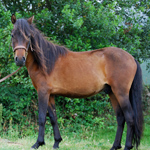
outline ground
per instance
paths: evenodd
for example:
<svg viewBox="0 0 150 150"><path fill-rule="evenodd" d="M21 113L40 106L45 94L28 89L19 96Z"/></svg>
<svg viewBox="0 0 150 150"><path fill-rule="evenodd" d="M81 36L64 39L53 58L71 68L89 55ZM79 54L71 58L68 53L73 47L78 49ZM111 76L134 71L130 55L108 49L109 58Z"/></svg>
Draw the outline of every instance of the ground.
<svg viewBox="0 0 150 150"><path fill-rule="evenodd" d="M111 147L113 143L114 138L116 129L98 129L98 131L94 131L87 129L82 129L83 131L83 133L67 132L64 131L62 134L63 140L60 144L60 146L59 150L88 150L86 149L95 150L109 150ZM0 138L0 150L29 150L36 140L37 134L35 135L26 137L19 139L13 140L9 140L3 137L4 138ZM150 148L150 125L146 123L144 133L139 150L149 150ZM39 148L39 150L48 150L52 149L53 143L53 137L47 134L45 135L46 145ZM124 131L123 136L122 144L123 148L119 150L123 150L124 146L126 131Z"/></svg>

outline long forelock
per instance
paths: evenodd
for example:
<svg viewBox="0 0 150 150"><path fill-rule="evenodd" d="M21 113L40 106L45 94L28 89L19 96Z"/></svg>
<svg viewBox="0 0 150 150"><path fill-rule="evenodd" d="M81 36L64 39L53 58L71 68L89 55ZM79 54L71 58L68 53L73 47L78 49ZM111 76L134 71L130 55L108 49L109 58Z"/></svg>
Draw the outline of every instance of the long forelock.
<svg viewBox="0 0 150 150"><path fill-rule="evenodd" d="M18 32L26 39L28 39L28 36L31 32L30 26L27 21L26 19L18 19L15 24L14 29L14 31Z"/></svg>

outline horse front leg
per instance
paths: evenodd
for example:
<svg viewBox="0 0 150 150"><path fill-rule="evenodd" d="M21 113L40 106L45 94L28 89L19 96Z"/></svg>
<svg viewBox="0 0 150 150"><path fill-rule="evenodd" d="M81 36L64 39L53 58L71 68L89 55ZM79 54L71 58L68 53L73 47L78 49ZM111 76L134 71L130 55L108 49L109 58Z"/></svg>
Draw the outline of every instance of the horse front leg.
<svg viewBox="0 0 150 150"><path fill-rule="evenodd" d="M38 92L38 97L39 113L39 131L38 138L36 142L32 147L34 149L38 149L39 146L45 145L44 138L45 127L46 117L47 110L48 106L49 94L47 92L39 91Z"/></svg>
<svg viewBox="0 0 150 150"><path fill-rule="evenodd" d="M55 101L54 96L50 96L48 106L48 111L51 123L53 128L54 136L55 144L54 142L53 148L55 149L59 148L59 144L62 140L58 126L56 112L55 105Z"/></svg>

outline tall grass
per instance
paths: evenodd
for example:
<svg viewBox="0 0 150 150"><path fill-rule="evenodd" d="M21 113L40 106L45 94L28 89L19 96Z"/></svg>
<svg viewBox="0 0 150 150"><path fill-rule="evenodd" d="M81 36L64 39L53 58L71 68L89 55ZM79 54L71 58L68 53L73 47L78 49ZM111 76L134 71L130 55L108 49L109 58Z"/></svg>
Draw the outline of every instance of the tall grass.
<svg viewBox="0 0 150 150"><path fill-rule="evenodd" d="M68 132L68 130L61 129L61 133L63 138L63 140L60 144L60 150L88 150L86 149L95 150L106 150L110 149L114 141L116 131L116 127L114 125L114 128L110 128L106 127L105 129L95 128L89 128L81 126L81 127L78 131L74 132ZM31 146L35 143L38 133L36 133L34 134L20 139L15 137L15 140L12 139L12 135L11 137L9 137L10 135L4 137L6 138L0 138L0 143L4 143L2 144L0 144L0 150L23 150L30 149ZM144 133L139 150L146 150L150 149L150 129L150 124L146 123ZM53 143L54 141L52 133L51 134L47 134L45 135L45 139L46 145L39 148L39 150L48 150L52 149ZM125 144L126 134L126 127L125 130L123 134L122 143L122 149L120 150L123 150ZM14 134L15 132L11 133Z"/></svg>

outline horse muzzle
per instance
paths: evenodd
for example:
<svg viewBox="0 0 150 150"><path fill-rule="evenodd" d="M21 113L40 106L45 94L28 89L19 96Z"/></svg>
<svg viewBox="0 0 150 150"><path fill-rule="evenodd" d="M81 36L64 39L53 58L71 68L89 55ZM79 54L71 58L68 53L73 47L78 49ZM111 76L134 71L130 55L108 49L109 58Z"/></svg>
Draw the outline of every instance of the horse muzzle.
<svg viewBox="0 0 150 150"><path fill-rule="evenodd" d="M16 52L15 57L15 62L17 66L24 66L26 61L26 57L25 56L27 52L27 48L23 46L16 46L13 50L15 54Z"/></svg>
<svg viewBox="0 0 150 150"><path fill-rule="evenodd" d="M25 57L21 57L21 58L16 56L15 58L15 62L17 66L24 66L26 61L26 58Z"/></svg>

